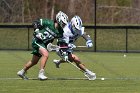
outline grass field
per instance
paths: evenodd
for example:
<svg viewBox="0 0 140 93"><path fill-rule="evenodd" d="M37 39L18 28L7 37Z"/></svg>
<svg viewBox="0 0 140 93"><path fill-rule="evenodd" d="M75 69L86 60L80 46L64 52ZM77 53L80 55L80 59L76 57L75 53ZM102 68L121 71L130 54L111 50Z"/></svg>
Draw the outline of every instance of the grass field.
<svg viewBox="0 0 140 93"><path fill-rule="evenodd" d="M140 93L140 54L138 53L130 53L126 54L126 57L123 57L124 53L106 53L84 52L78 52L74 53L77 54L81 59L86 66L88 68L93 71L97 74L97 79L93 81L91 81L87 80L81 72L70 64L61 64L60 68L58 69L57 69L52 61L55 58L60 58L54 53L56 52L51 52L50 55L48 62L46 66L46 75L48 76L49 80L43 81L37 80L37 77L39 69L39 64L30 69L27 74L28 77L32 79L28 80L23 80L21 79L16 75L17 71L21 69L26 62L30 59L32 55L29 53L32 51L0 51L0 93ZM101 80L102 76L106 80Z"/></svg>

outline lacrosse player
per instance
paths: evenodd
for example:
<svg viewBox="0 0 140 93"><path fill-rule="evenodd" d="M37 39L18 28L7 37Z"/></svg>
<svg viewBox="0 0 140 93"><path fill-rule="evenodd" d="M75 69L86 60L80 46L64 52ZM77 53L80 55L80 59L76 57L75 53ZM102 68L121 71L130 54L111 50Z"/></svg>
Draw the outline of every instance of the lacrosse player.
<svg viewBox="0 0 140 93"><path fill-rule="evenodd" d="M96 74L89 70L83 65L85 64L82 64L79 58L74 54L73 53L72 51L74 50L72 49L77 47L74 45L74 43L78 38L82 36L86 41L86 46L89 48L93 46L92 40L91 40L90 36L85 33L84 31L84 27L82 27L82 21L80 17L78 16L74 16L71 20L63 29L64 33L63 32L63 37L58 39L58 46L60 46L59 50L56 50L57 54L63 59L59 60L53 60L56 65L57 68L59 68L60 63L63 63L67 61L68 63L68 61L72 62L76 62L75 63L80 69L89 80L95 80L96 78ZM68 47L66 48L63 47Z"/></svg>
<svg viewBox="0 0 140 93"><path fill-rule="evenodd" d="M49 19L39 19L33 22L34 30L32 42L33 51L32 52L33 55L31 60L25 64L25 66L21 70L17 72L17 75L21 77L23 79L28 79L25 75L25 74L32 66L36 65L39 61L39 60L41 61L40 66L40 70L38 75L38 79L42 80L46 80L47 78L44 73L45 73L44 71L46 63L48 59L48 55L49 55L47 48L46 48L48 43L54 42L53 41L54 39L62 36L63 31L62 28L64 25L68 23L68 16L64 13L60 11L59 11L57 15L56 14L56 19L54 21Z"/></svg>

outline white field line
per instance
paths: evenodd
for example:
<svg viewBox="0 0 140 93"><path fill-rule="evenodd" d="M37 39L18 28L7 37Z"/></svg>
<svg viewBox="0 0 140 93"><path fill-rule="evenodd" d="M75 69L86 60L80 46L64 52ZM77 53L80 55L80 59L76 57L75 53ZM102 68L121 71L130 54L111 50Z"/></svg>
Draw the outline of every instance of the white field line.
<svg viewBox="0 0 140 93"><path fill-rule="evenodd" d="M86 78L49 78L46 80L89 80ZM119 77L121 78L104 78L105 81L106 80L140 80L140 76L139 78L123 78ZM0 78L0 80L23 80L20 78ZM29 78L29 80L38 80L38 78ZM96 78L96 80L102 80L103 78Z"/></svg>
<svg viewBox="0 0 140 93"><path fill-rule="evenodd" d="M46 80L89 80L86 78L49 78ZM0 78L0 80L22 80L22 78ZM38 80L38 78L30 78L27 80Z"/></svg>

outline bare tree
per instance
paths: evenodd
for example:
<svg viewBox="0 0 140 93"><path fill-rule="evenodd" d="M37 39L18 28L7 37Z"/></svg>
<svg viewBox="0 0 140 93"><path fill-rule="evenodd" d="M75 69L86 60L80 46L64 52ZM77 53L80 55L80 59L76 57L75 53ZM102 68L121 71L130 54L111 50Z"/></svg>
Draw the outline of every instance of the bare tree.
<svg viewBox="0 0 140 93"><path fill-rule="evenodd" d="M0 0L0 14L1 12L0 18L0 22L3 23L5 22L10 23L23 23L32 22L32 20L41 17L45 17L53 19L53 18L57 12L61 10L62 11L66 13L69 17L70 18L74 16L75 15L79 15L82 19L84 23L89 23L93 24L94 12L94 0ZM140 0L120 0L121 1L115 0L97 0L97 24L139 24L140 22ZM125 1L126 1L127 5L125 5ZM120 3L123 1L123 4Z"/></svg>
<svg viewBox="0 0 140 93"><path fill-rule="evenodd" d="M71 13L69 14L74 14L75 12L75 2L77 1L73 0L69 0L69 4L68 11Z"/></svg>
<svg viewBox="0 0 140 93"><path fill-rule="evenodd" d="M54 16L54 12L55 4L55 0L53 0L52 9L51 14L51 18L52 20Z"/></svg>
<svg viewBox="0 0 140 93"><path fill-rule="evenodd" d="M22 0L22 23L24 23L24 0Z"/></svg>

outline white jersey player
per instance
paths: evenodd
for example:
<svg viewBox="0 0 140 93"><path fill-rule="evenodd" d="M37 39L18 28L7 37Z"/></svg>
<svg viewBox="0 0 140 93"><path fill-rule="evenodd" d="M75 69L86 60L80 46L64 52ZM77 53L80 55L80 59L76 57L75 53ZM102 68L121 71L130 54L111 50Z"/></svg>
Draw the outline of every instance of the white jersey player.
<svg viewBox="0 0 140 93"><path fill-rule="evenodd" d="M80 17L78 16L74 16L69 23L64 26L63 31L64 31L63 33L63 37L62 37L58 39L58 45L61 47L68 47L66 48L59 48L61 49L57 50L57 54L63 59L59 60L54 60L54 64L55 63L57 68L59 68L60 63L63 63L67 61L74 62L81 71L85 73L83 74L90 80L95 80L96 78L96 74L86 68L84 64L82 64L79 58L74 54L73 54L72 50L73 51L72 49L76 47L73 43L80 37L82 36L86 41L86 45L87 47L91 47L93 46L92 41L89 35L86 35L85 31L84 33L84 27L82 27L82 21Z"/></svg>
<svg viewBox="0 0 140 93"><path fill-rule="evenodd" d="M89 35L85 35L87 34L84 32L85 27L82 27L82 21L80 17L78 16L74 16L71 21L72 22L70 22L63 28L63 32L64 31L62 40L66 41L64 42L68 44L70 43L74 43L78 38L82 36L86 41L86 46L88 47L92 47L93 46L92 41Z"/></svg>

